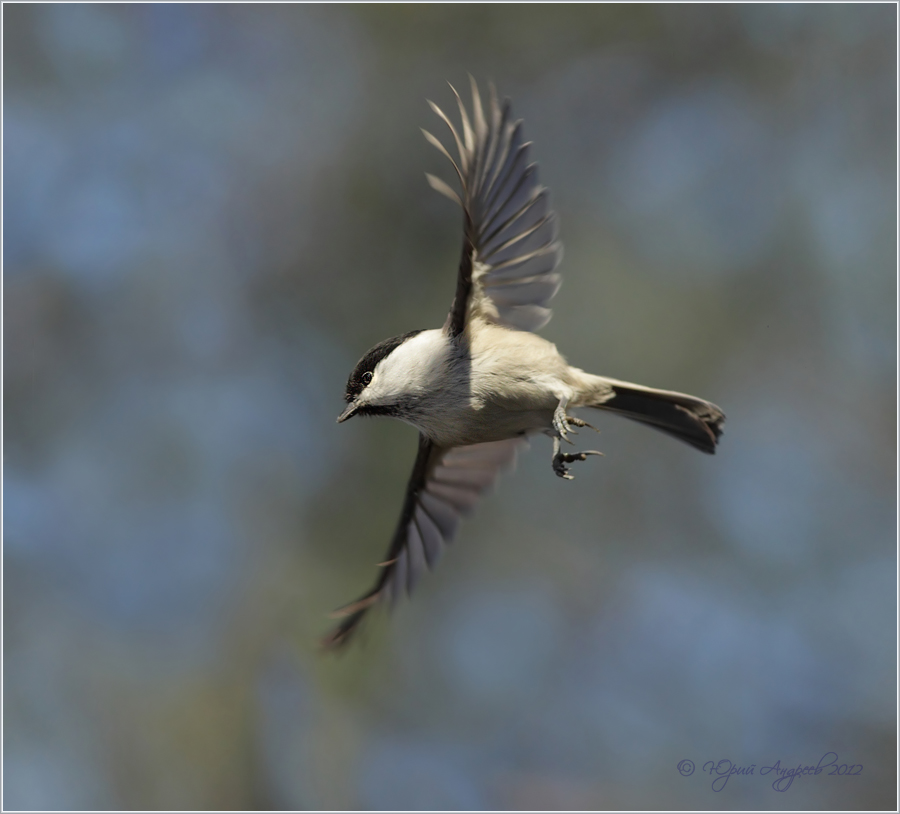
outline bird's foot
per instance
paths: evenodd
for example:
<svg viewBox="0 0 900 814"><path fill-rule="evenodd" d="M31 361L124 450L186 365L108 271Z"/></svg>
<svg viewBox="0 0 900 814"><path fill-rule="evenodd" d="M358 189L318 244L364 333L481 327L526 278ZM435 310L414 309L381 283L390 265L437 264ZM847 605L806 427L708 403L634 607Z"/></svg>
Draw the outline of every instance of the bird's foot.
<svg viewBox="0 0 900 814"><path fill-rule="evenodd" d="M567 463L586 460L588 455L603 455L602 452L591 450L575 453L564 453L560 451L560 438L554 437L554 452L552 460L552 466L556 475L565 479L574 479L573 475L569 474ZM575 426L591 426L584 424L578 424Z"/></svg>
<svg viewBox="0 0 900 814"><path fill-rule="evenodd" d="M579 418L572 416L566 416L566 420L570 426L573 426L581 428L586 427L595 431L599 433L601 431L595 427L587 422Z"/></svg>
<svg viewBox="0 0 900 814"><path fill-rule="evenodd" d="M572 427L588 427L592 429L596 429L581 419L566 414L567 399L562 399L554 411L552 421L552 425L555 436L571 444L572 443L567 436L569 432L576 434Z"/></svg>
<svg viewBox="0 0 900 814"><path fill-rule="evenodd" d="M585 427L600 432L597 428L582 419L572 416L566 414L566 408L568 403L568 399L562 398L555 409L552 420L552 425L555 436L571 444L567 433L578 434L571 428L576 427L582 428Z"/></svg>

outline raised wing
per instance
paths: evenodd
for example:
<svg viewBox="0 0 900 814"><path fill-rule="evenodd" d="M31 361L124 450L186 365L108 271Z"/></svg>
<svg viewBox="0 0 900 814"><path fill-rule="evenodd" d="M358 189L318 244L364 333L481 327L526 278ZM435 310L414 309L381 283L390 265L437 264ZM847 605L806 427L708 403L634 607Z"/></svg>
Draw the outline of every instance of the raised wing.
<svg viewBox="0 0 900 814"><path fill-rule="evenodd" d="M472 78L472 121L454 88L462 122L462 137L446 115L432 102L431 107L450 129L459 157L458 164L437 138L423 130L426 139L446 156L454 166L461 185L461 198L441 179L426 173L430 186L460 204L464 213L464 240L456 294L445 328L452 337L462 333L469 319L475 315L521 330L536 331L548 322L552 313L547 305L562 283L555 270L563 251L557 239L557 220L550 207L548 191L537 182L537 165L528 161L530 143L522 140L521 121L510 121L510 105L507 99L501 108L491 85L488 114L486 119L476 83Z"/></svg>
<svg viewBox="0 0 900 814"><path fill-rule="evenodd" d="M347 642L367 613L376 603L385 602L393 606L403 593L411 594L421 575L436 564L446 544L452 541L462 516L469 514L479 499L493 484L501 470L513 464L518 450L527 441L517 438L448 449L438 448L424 436L420 434L418 455L408 485L399 523L381 571L373 588L361 598L332 614L343 621L322 641L327 648L339 647Z"/></svg>

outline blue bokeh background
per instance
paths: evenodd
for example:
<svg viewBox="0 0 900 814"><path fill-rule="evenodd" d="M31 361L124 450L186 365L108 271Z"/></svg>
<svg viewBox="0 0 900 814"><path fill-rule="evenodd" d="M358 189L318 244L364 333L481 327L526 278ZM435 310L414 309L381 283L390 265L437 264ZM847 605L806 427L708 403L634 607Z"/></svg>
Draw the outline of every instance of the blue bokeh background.
<svg viewBox="0 0 900 814"><path fill-rule="evenodd" d="M4 807L34 809L631 809L890 809L896 806L896 7L892 5L47 5L4 5L4 622ZM329 611L364 591L387 547L416 445L414 430L388 420L335 425L346 375L365 349L386 336L441 324L454 291L460 214L425 184L424 170L451 177L417 128L440 130L424 99L447 108L469 72L512 98L561 217L565 282L545 333L580 368L699 395L720 403L729 417L719 455L710 458L639 426L597 415L605 457L579 466L573 483L552 476L549 441L537 438L416 594L338 659L316 650ZM815 764L828 751L864 769L859 777L802 776L780 794L761 766ZM723 759L757 770L713 791L702 764Z"/></svg>

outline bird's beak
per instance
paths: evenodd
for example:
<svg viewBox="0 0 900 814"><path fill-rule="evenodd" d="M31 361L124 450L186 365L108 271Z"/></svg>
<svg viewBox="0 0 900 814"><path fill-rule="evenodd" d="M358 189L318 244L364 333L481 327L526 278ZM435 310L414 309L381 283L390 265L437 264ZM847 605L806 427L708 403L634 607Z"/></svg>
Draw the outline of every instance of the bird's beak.
<svg viewBox="0 0 900 814"><path fill-rule="evenodd" d="M341 423L352 417L357 413L358 407L356 403L352 401L347 407L340 415L337 419L337 423Z"/></svg>

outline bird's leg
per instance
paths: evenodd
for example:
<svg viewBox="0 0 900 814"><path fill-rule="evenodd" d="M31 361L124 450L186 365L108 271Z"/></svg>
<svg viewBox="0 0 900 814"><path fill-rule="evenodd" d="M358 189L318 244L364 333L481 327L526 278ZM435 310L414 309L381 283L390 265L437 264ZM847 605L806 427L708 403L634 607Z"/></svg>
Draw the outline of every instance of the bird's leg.
<svg viewBox="0 0 900 814"><path fill-rule="evenodd" d="M596 428L579 418L566 415L567 398L563 397L554 412L552 423L554 428L552 434L554 446L553 450L552 467L557 476L566 479L573 479L572 475L568 473L568 467L564 464L576 461L585 461L588 455L602 455L602 452L592 450L576 453L562 453L560 449L562 440L572 443L567 436L569 432L574 432L571 427L587 427L599 432Z"/></svg>
<svg viewBox="0 0 900 814"><path fill-rule="evenodd" d="M568 400L565 396L560 399L558 406L555 408L552 421L553 429L555 433L555 438L564 440L571 444L572 442L567 438L570 427L570 423L573 423L571 417L566 415L566 409Z"/></svg>

